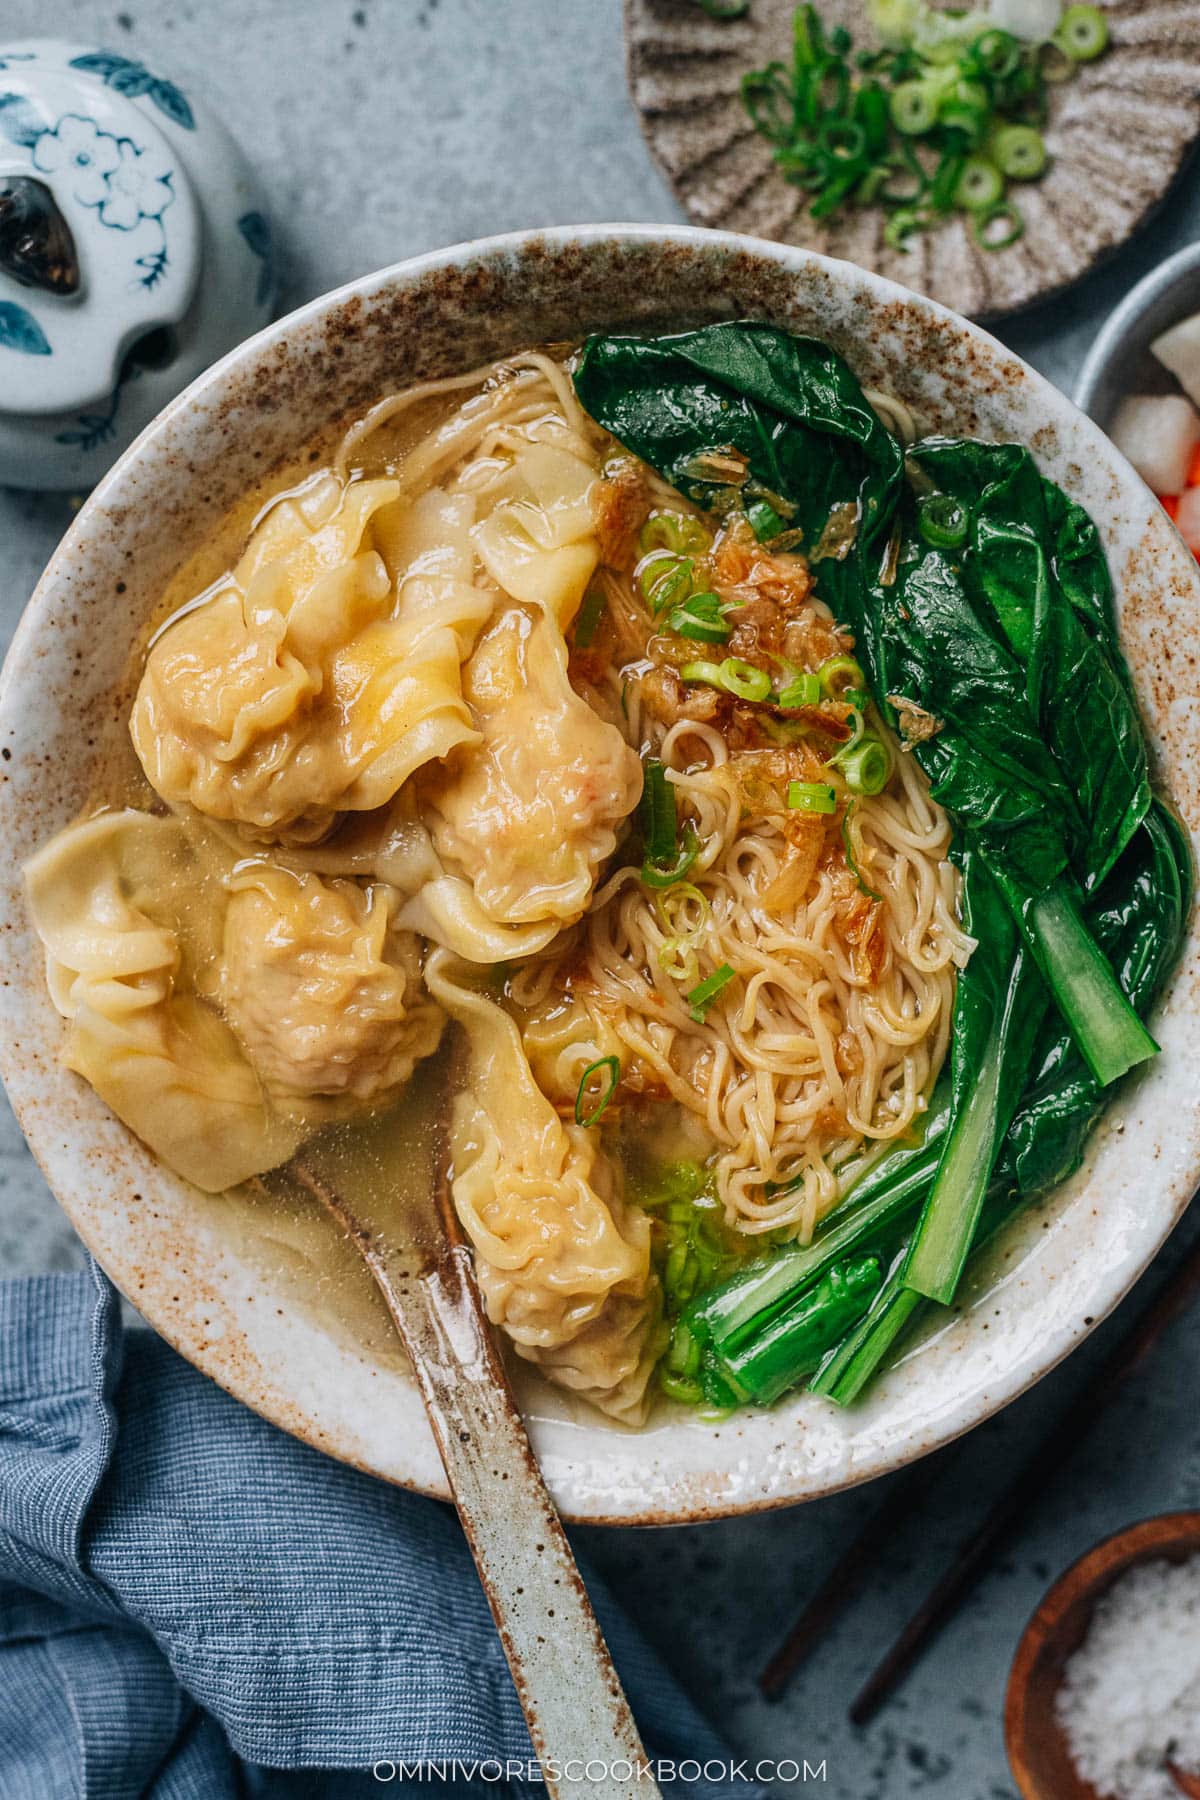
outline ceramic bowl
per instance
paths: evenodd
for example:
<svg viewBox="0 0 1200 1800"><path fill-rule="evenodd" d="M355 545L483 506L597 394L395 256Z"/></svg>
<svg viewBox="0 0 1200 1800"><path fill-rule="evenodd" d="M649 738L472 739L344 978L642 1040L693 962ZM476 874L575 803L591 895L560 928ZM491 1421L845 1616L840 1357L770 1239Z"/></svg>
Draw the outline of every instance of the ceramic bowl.
<svg viewBox="0 0 1200 1800"><path fill-rule="evenodd" d="M156 1164L84 1084L57 1064L62 1026L49 1001L23 901L19 863L81 807L105 748L122 735L130 644L168 579L236 500L323 429L395 387L470 367L524 343L575 338L593 327L651 327L746 315L820 336L845 354L861 378L908 403L923 429L1028 443L1044 469L1096 517L1115 577L1123 634L1162 778L1193 834L1200 830L1200 769L1194 751L1200 711L1200 572L1146 489L1095 426L1035 373L975 326L863 269L787 247L692 228L597 226L504 237L441 251L358 281L312 303L238 348L169 406L94 491L51 563L18 629L0 689L0 838L9 850L0 887L0 1061L14 1106L51 1187L102 1264L147 1319L187 1357L255 1409L336 1456L397 1482L442 1494L443 1478L417 1395L365 1278L322 1220L271 1211L243 1196L201 1196ZM959 1313L942 1315L859 1407L846 1413L806 1395L717 1426L666 1412L639 1435L611 1427L533 1384L524 1391L535 1444L554 1495L568 1517L663 1524L814 1498L900 1466L978 1423L1045 1374L1114 1306L1162 1244L1200 1179L1200 1006L1200 937L1193 926L1180 968L1154 1026L1164 1053L1117 1097L1078 1176L1014 1226L972 1273Z"/></svg>
<svg viewBox="0 0 1200 1800"><path fill-rule="evenodd" d="M1176 378L1151 354L1150 344L1163 332L1200 310L1200 242L1183 247L1148 273L1114 310L1095 340L1081 370L1075 392L1076 404L1106 430L1121 400L1131 393L1179 393Z"/></svg>

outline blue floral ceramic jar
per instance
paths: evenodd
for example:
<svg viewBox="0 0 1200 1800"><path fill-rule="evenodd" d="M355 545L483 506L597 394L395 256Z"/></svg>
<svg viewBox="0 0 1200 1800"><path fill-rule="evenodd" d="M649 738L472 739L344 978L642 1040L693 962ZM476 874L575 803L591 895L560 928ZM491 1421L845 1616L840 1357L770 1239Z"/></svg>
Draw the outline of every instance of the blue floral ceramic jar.
<svg viewBox="0 0 1200 1800"><path fill-rule="evenodd" d="M168 400L215 359L269 320L274 292L271 229L249 165L225 129L191 94L128 55L51 40L31 40L0 48L0 485L83 489L90 486Z"/></svg>

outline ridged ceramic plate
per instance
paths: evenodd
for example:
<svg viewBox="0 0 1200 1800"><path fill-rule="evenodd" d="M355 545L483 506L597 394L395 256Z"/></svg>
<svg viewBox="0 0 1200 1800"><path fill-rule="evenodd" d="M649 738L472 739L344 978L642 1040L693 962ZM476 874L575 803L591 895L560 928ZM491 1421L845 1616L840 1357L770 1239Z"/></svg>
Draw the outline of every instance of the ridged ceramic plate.
<svg viewBox="0 0 1200 1800"><path fill-rule="evenodd" d="M701 225L737 230L854 261L974 317L996 317L1027 305L1074 281L1122 244L1163 198L1200 126L1200 4L1195 0L1116 0L1107 7L1111 36L1107 54L1050 92L1050 170L1040 182L1021 184L1015 193L1027 227L1022 239L1002 251L984 251L959 216L914 237L907 252L884 244L884 212L871 206L819 223L808 217L805 196L776 170L769 143L753 130L739 95L744 72L790 56L794 0L752 0L743 19L711 21L694 0L625 0L630 85L650 149L691 217ZM818 0L825 23L849 27L858 46L871 43L862 0Z"/></svg>

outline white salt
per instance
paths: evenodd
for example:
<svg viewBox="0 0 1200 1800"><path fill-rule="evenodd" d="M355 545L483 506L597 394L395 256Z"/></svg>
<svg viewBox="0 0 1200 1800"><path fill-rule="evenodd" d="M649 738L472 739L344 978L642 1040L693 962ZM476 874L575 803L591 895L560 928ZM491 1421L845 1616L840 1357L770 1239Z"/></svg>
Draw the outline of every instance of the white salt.
<svg viewBox="0 0 1200 1800"><path fill-rule="evenodd" d="M1108 1800L1177 1800L1180 1792L1163 1766L1168 1758L1188 1773L1200 1772L1200 1555L1178 1565L1156 1560L1136 1566L1119 1579L1098 1603L1086 1640L1067 1664L1056 1710L1078 1773Z"/></svg>

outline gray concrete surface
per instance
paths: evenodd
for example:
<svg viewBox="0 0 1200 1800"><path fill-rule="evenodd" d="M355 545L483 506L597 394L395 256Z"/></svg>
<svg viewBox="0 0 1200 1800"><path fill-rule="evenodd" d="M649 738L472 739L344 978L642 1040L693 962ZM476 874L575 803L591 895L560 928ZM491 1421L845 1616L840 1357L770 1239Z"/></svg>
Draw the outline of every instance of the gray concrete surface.
<svg viewBox="0 0 1200 1800"><path fill-rule="evenodd" d="M284 246L285 308L368 269L440 245L514 227L585 221L675 219L680 213L645 150L625 88L619 0L127 0L125 11L88 0L7 0L0 21L3 37L53 33L135 52L214 101L259 164ZM1181 1322L1081 1451L1048 1487L975 1594L891 1706L864 1732L849 1727L845 1710L857 1686L1017 1460L1074 1393L1121 1323L1115 1320L1032 1394L941 1458L926 1500L865 1578L861 1595L782 1703L771 1708L757 1696L754 1676L810 1591L885 1491L886 1485L753 1520L653 1533L584 1531L579 1537L742 1755L804 1760L826 1772L804 1788L836 1800L1005 1800L1014 1793L1002 1750L1001 1714L1007 1669L1021 1628L1050 1578L1112 1528L1157 1511L1200 1504L1200 1322ZM1187 173L1157 219L1109 266L1070 293L1000 328L1007 341L1067 391L1100 320L1145 268L1200 233L1200 185ZM5 1110L0 1128L0 1273L74 1266L82 1254ZM71 511L67 500L0 492L0 628L6 641ZM1124 1312L1137 1305L1200 1227L1187 1224Z"/></svg>

